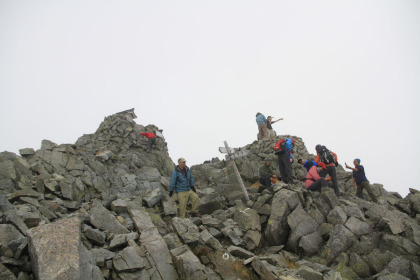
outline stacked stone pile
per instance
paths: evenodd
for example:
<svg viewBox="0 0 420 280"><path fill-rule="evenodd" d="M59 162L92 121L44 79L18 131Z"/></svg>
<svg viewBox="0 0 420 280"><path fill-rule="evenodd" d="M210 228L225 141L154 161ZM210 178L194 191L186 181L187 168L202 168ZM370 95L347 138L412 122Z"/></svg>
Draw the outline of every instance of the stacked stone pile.
<svg viewBox="0 0 420 280"><path fill-rule="evenodd" d="M337 198L331 188L327 188L320 192L308 192L298 180L306 175L303 168L294 163L295 185L277 184L273 190L257 191L258 168L266 157L276 159L272 152L275 140L262 140L243 147L248 153L236 161L249 193L250 200L245 202L229 162L214 159L209 163L192 167L201 201L200 210L202 218L176 218L176 205L168 196L169 178L174 166L168 154L166 142L161 137L150 154L145 151L147 140L139 136L140 132L158 130L153 124L145 127L135 123L130 115L118 114L106 117L95 133L83 136L74 144L58 145L44 139L39 150L21 149L20 156L6 152L0 153L0 279L113 279L117 280L140 279L323 279L420 279L420 192L411 188L407 198L388 192L379 184L373 184L379 204L355 197L350 174L338 167L339 181L343 196ZM300 138L293 137L296 141L295 158L311 158Z"/></svg>

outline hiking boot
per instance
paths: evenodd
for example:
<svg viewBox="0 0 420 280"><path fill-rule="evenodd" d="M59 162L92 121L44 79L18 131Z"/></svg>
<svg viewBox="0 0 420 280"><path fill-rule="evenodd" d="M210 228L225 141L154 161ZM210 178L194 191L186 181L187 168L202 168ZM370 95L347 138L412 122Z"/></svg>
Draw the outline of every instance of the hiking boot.
<svg viewBox="0 0 420 280"><path fill-rule="evenodd" d="M196 217L201 218L201 215L198 213L192 213L191 215L192 217Z"/></svg>

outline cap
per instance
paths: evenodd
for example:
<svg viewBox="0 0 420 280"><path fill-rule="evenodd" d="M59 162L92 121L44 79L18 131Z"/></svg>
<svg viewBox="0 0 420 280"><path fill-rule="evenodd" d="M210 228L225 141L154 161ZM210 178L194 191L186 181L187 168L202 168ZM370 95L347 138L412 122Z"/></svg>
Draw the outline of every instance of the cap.
<svg viewBox="0 0 420 280"><path fill-rule="evenodd" d="M272 116L268 116L267 119L272 118L274 118Z"/></svg>
<svg viewBox="0 0 420 280"><path fill-rule="evenodd" d="M318 165L317 166L321 167L325 169L326 169L326 167L325 163L321 162L320 162L316 164Z"/></svg>
<svg viewBox="0 0 420 280"><path fill-rule="evenodd" d="M178 163L185 162L186 162L185 158L182 158L182 157L178 159Z"/></svg>

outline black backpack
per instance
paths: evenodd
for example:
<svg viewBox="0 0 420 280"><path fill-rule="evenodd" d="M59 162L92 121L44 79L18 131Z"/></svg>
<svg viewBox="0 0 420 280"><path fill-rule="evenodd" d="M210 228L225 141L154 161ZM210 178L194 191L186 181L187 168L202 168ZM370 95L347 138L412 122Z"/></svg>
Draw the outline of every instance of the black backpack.
<svg viewBox="0 0 420 280"><path fill-rule="evenodd" d="M335 162L335 158L331 151L329 150L324 146L319 146L317 150L318 153L320 158L320 161L326 164L336 163Z"/></svg>

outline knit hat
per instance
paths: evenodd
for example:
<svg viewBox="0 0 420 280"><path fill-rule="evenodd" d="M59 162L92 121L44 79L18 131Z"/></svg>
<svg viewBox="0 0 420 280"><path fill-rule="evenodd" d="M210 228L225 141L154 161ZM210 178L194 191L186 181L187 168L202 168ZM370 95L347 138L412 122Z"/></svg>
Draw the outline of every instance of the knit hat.
<svg viewBox="0 0 420 280"><path fill-rule="evenodd" d="M321 162L317 163L318 168L319 167L323 167L322 168L326 169L326 167L325 163Z"/></svg>
<svg viewBox="0 0 420 280"><path fill-rule="evenodd" d="M355 159L360 165L361 160L357 158Z"/></svg>

